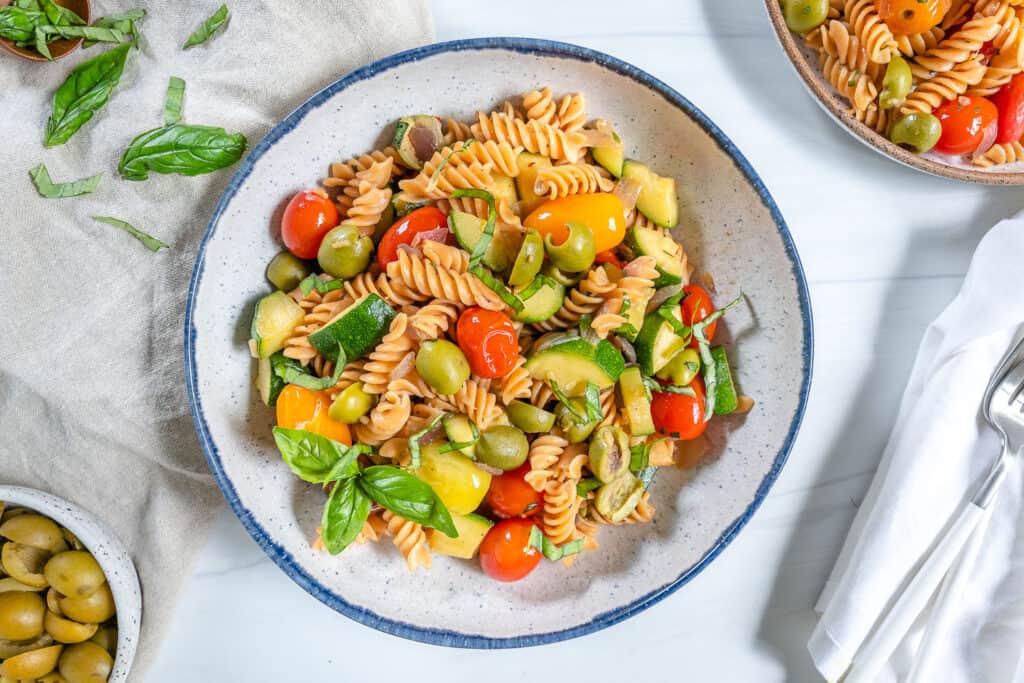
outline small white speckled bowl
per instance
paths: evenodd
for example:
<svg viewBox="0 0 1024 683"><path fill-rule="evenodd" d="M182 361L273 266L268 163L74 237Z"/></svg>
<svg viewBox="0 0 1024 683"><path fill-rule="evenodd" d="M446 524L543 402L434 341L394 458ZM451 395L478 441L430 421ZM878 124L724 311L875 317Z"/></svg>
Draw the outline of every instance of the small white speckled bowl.
<svg viewBox="0 0 1024 683"><path fill-rule="evenodd" d="M521 38L491 38L434 45L395 55L350 73L309 100L271 131L243 162L218 205L200 249L189 295L185 333L186 376L196 427L211 468L235 513L272 559L303 588L334 609L374 628L412 639L449 646L491 648L541 644L582 635L623 620L670 594L711 562L750 517L777 476L795 439L809 389L812 347L810 307L803 274L788 230L760 179L724 134L683 96L651 76L607 55L573 45ZM730 313L721 338L729 345L740 389L758 401L753 413L715 421L709 431L715 458L695 472L662 471L651 490L658 513L652 525L605 529L599 550L583 554L571 568L545 561L526 581L503 585L484 576L477 563L436 556L432 570L409 573L389 542L355 546L336 557L311 549L324 500L323 492L297 479L282 462L271 435L273 412L261 404L253 389L253 370L246 343L254 302L270 290L264 278L266 264L281 248L278 236L279 207L299 189L316 186L331 163L379 145L398 117L422 112L471 120L474 112L548 83L557 93L583 91L589 117L609 117L625 141L627 154L678 180L684 215L676 234L699 267L714 274L721 303L744 291L749 304Z"/></svg>
<svg viewBox="0 0 1024 683"><path fill-rule="evenodd" d="M52 494L26 487L0 485L0 500L8 505L28 508L48 517L75 534L96 559L103 570L114 598L118 628L118 636L113 668L107 683L123 683L127 680L136 651L142 617L142 601L140 584L136 570L127 550L110 527L94 515L79 506Z"/></svg>

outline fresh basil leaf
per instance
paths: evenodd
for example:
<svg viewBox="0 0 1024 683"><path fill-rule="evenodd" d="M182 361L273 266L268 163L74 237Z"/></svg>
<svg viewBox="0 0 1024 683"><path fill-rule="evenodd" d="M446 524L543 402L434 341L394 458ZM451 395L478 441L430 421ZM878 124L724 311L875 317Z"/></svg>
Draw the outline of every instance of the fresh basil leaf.
<svg viewBox="0 0 1024 683"><path fill-rule="evenodd" d="M100 18L93 22L92 26L96 28L102 28L113 29L120 32L127 37L131 37L131 42L134 47L138 48L138 29L136 23L146 16L146 11L143 9L133 9L125 12ZM83 43L83 48L88 48L99 42L86 39Z"/></svg>
<svg viewBox="0 0 1024 683"><path fill-rule="evenodd" d="M516 296L511 292L505 284L482 265L477 265L469 269L469 272L478 278L486 286L497 294L505 304L517 311L521 311L524 307L524 303Z"/></svg>
<svg viewBox="0 0 1024 683"><path fill-rule="evenodd" d="M203 24L190 35L182 48L187 49L205 42L211 38L213 34L225 25L229 18L229 11L227 5L221 5L212 16L205 20Z"/></svg>
<svg viewBox="0 0 1024 683"><path fill-rule="evenodd" d="M600 422L603 417L600 398L600 389L594 382L588 382L584 394L587 422Z"/></svg>
<svg viewBox="0 0 1024 683"><path fill-rule="evenodd" d="M469 263L469 269L473 268L481 262L492 240L495 229L497 215L495 201L493 196L489 191L478 189L458 189L451 194L453 199L464 198L482 199L488 204L489 210L488 216L481 235L470 256Z"/></svg>
<svg viewBox="0 0 1024 683"><path fill-rule="evenodd" d="M45 164L41 164L29 171L30 176L39 194L45 198L66 198L90 194L96 190L103 174L99 174L71 182L53 183Z"/></svg>
<svg viewBox="0 0 1024 683"><path fill-rule="evenodd" d="M164 123L168 126L176 124L180 122L182 118L183 99L185 90L185 81L178 77L172 76L169 80L165 99L164 116Z"/></svg>
<svg viewBox="0 0 1024 683"><path fill-rule="evenodd" d="M42 11L16 6L0 7L0 38L8 39L16 43L23 43L35 40L36 29L44 18Z"/></svg>
<svg viewBox="0 0 1024 683"><path fill-rule="evenodd" d="M372 502L356 482L353 477L336 484L330 494L324 508L321 520L321 537L326 548L332 555L338 554L354 541L364 527L371 511Z"/></svg>
<svg viewBox="0 0 1024 683"><path fill-rule="evenodd" d="M322 294L342 288L344 284L344 280L339 279L323 280L316 274L311 274L299 283L300 291L304 297L309 295L311 291L315 290Z"/></svg>
<svg viewBox="0 0 1024 683"><path fill-rule="evenodd" d="M41 27L43 31L51 40L55 40L54 36L67 39L86 38L93 42L102 42L123 43L126 37L124 33L115 29L101 28L90 26L58 26L50 25Z"/></svg>
<svg viewBox="0 0 1024 683"><path fill-rule="evenodd" d="M169 248L169 245L154 237L136 228L130 224L122 220L111 217L103 216L93 216L94 220L117 228L126 232L141 242L145 247L154 252L158 252L161 248Z"/></svg>
<svg viewBox="0 0 1024 683"><path fill-rule="evenodd" d="M723 317L726 312L740 303L743 299L742 292L738 297L724 307L713 312L701 321L693 325L693 336L697 341L703 367L703 376L705 387L705 412L704 421L709 422L714 413L718 380L715 361L711 353L709 341L706 334L707 327Z"/></svg>
<svg viewBox="0 0 1024 683"><path fill-rule="evenodd" d="M577 495L580 497L585 497L591 491L595 490L601 486L602 482L595 478L588 478L580 481L577 485Z"/></svg>
<svg viewBox="0 0 1024 683"><path fill-rule="evenodd" d="M420 441L422 437L435 428L438 423L446 416L446 413L441 413L428 422L423 428L410 436L408 440L408 444L410 455L409 469L414 469L419 468L421 461L421 450Z"/></svg>
<svg viewBox="0 0 1024 683"><path fill-rule="evenodd" d="M217 127L176 124L148 131L136 137L122 155L118 168L123 177L130 180L146 180L150 172L191 176L209 173L236 163L246 149L247 141L243 134L229 134L222 128Z"/></svg>
<svg viewBox="0 0 1024 683"><path fill-rule="evenodd" d="M354 461L359 454L359 449L351 449L340 443L321 435L304 430L275 427L272 429L275 441L284 461L299 478L311 483L320 484L327 482L331 473L336 471L339 462Z"/></svg>
<svg viewBox="0 0 1024 683"><path fill-rule="evenodd" d="M549 383L553 393L558 401L581 423L585 423L589 422L586 410L581 411L573 401L560 388L555 380L551 379Z"/></svg>
<svg viewBox="0 0 1024 683"><path fill-rule="evenodd" d="M48 48L47 34L43 27L37 25L34 30L35 44L35 50L48 60L52 61L53 58Z"/></svg>
<svg viewBox="0 0 1024 683"><path fill-rule="evenodd" d="M314 391L321 391L332 387L337 381L331 377L318 377L311 374L304 368L287 365L281 365L276 368L275 373L279 377L287 384L293 384L300 387Z"/></svg>
<svg viewBox="0 0 1024 683"><path fill-rule="evenodd" d="M73 70L67 79L55 93L52 112L46 127L45 143L47 147L63 144L104 106L123 73L129 46L124 45L103 53L81 64Z"/></svg>
<svg viewBox="0 0 1024 683"><path fill-rule="evenodd" d="M451 538L458 538L458 532L453 523L449 511L430 486L415 476L397 467L384 465L367 467L357 481L372 500L402 517L427 527L435 528Z"/></svg>
<svg viewBox="0 0 1024 683"><path fill-rule="evenodd" d="M53 0L39 0L38 4L45 14L50 23L54 26L82 26L86 24L85 20L70 9L59 5Z"/></svg>
<svg viewBox="0 0 1024 683"><path fill-rule="evenodd" d="M373 448L365 444L355 444L347 448L344 456L336 462L334 466L326 477L325 486L331 482L335 482L344 481L356 476L360 473L361 469L358 459L360 455L368 455L373 453Z"/></svg>
<svg viewBox="0 0 1024 683"><path fill-rule="evenodd" d="M644 376L643 379L643 385L648 395L649 400L653 397L649 396L651 392L678 394L688 396L692 398L697 397L695 392L690 386L681 386L670 384L661 384L652 378Z"/></svg>

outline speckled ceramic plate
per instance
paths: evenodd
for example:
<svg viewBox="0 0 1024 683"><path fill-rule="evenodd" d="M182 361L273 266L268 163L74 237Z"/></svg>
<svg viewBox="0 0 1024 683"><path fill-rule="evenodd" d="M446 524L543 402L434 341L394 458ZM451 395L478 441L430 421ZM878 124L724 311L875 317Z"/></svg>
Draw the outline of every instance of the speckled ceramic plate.
<svg viewBox="0 0 1024 683"><path fill-rule="evenodd" d="M296 582L327 605L369 626L411 639L450 646L492 648L542 644L586 634L625 619L667 596L708 565L750 519L781 469L794 442L809 389L812 353L811 312L803 272L788 230L761 180L726 136L682 95L648 74L607 55L572 45L521 38L494 38L438 44L395 55L348 74L310 99L267 135L242 164L219 203L200 248L188 300L185 341L188 389L197 430L211 467L233 510L270 557ZM716 421L710 436L716 458L694 472L662 471L651 491L659 512L653 525L604 530L600 550L583 555L570 570L558 563L544 563L527 581L502 585L484 576L475 563L436 557L433 569L410 574L389 543L354 546L337 558L310 548L324 499L322 492L294 477L280 459L271 437L272 414L256 397L246 342L254 302L268 292L263 269L280 247L276 234L277 209L297 190L316 185L332 162L375 146L399 116L424 112L470 119L474 112L544 84L558 91L584 91L589 115L611 118L626 142L627 153L678 179L685 207L678 235L700 268L713 272L722 301L744 291L750 305L730 314L726 334L741 390L758 401L750 415Z"/></svg>
<svg viewBox="0 0 1024 683"><path fill-rule="evenodd" d="M846 99L833 89L820 72L813 51L805 47L800 39L787 28L779 0L764 0L769 18L781 46L803 84L814 99L834 121L857 139L881 154L902 164L930 174L954 180L983 184L1004 185L1024 185L1024 163L1016 163L982 169L972 165L962 158L931 153L918 155L901 147L856 119Z"/></svg>

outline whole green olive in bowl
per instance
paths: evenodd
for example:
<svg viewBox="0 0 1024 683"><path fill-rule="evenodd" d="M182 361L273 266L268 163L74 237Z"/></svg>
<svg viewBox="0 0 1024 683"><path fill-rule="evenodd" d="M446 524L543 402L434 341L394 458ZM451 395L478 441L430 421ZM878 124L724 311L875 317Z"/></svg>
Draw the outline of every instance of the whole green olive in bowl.
<svg viewBox="0 0 1024 683"><path fill-rule="evenodd" d="M374 248L374 244L371 238L361 234L358 227L349 225L341 225L329 231L324 237L320 245L317 260L323 271L336 278L349 279L362 272L368 267Z"/></svg>

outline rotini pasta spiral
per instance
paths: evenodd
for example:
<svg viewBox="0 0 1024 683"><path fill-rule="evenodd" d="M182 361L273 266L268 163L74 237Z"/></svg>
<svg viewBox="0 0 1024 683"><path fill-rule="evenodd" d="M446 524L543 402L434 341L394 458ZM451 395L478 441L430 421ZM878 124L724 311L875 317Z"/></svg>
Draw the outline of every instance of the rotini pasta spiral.
<svg viewBox="0 0 1024 683"><path fill-rule="evenodd" d="M506 405L510 404L513 400L530 398L532 391L532 385L533 381L529 373L525 368L526 358L520 354L513 369L501 379L501 402Z"/></svg>
<svg viewBox="0 0 1024 683"><path fill-rule="evenodd" d="M857 120L862 122L869 127L877 132L884 134L887 132L890 118L888 111L882 110L876 106L872 106L864 110L856 111L855 114Z"/></svg>
<svg viewBox="0 0 1024 683"><path fill-rule="evenodd" d="M893 51L897 49L897 45L893 33L882 20L878 13L874 0L847 0L844 10L848 22L867 52L869 59L874 62L884 64L890 61Z"/></svg>
<svg viewBox="0 0 1024 683"><path fill-rule="evenodd" d="M587 119L585 112L585 101L582 93L574 93L563 97L559 106L557 115L558 127L567 133L571 133L583 128Z"/></svg>
<svg viewBox="0 0 1024 683"><path fill-rule="evenodd" d="M947 32L965 22L974 12L974 6L975 0L952 0L951 6L939 26Z"/></svg>
<svg viewBox="0 0 1024 683"><path fill-rule="evenodd" d="M410 327L415 330L421 340L436 339L444 335L455 322L463 309L462 305L455 302L440 300L436 300L418 309L410 318Z"/></svg>
<svg viewBox="0 0 1024 683"><path fill-rule="evenodd" d="M380 222L385 210L389 207L393 191L386 185L390 180L390 170L393 165L391 158L385 161L375 164L368 170L357 175L358 182L357 186L358 192L347 211L345 224L360 227L360 232L363 236L372 234L376 225Z"/></svg>
<svg viewBox="0 0 1024 683"><path fill-rule="evenodd" d="M1017 74L1024 70L1024 28L1020 17L1011 5L1002 0L979 0L977 6L979 14L992 17L999 24L999 32L992 42L995 51L987 65L985 75L979 83L967 91L969 95L989 96L994 94Z"/></svg>
<svg viewBox="0 0 1024 683"><path fill-rule="evenodd" d="M616 424L619 418L619 412L614 387L601 391L601 401L602 419L598 426L599 428Z"/></svg>
<svg viewBox="0 0 1024 683"><path fill-rule="evenodd" d="M479 428L483 430L503 421L505 417L504 411L497 405L498 397L492 393L477 379L471 379L463 384L456 393L450 396L441 397L442 400L454 407L454 412L459 412L465 414Z"/></svg>
<svg viewBox="0 0 1024 683"><path fill-rule="evenodd" d="M327 187L342 187L348 184L355 176L359 172L366 170L375 163L383 162L389 158L394 162L391 169L392 175L397 176L403 172L403 168L399 165L401 162L397 152L393 147L388 147L381 150L376 150L344 161L331 164L329 177L323 180L323 185Z"/></svg>
<svg viewBox="0 0 1024 683"><path fill-rule="evenodd" d="M552 91L550 87L546 87L524 94L522 98L524 107L526 111L526 117L530 120L535 120L545 124L554 124L557 120L557 113L558 107L555 102Z"/></svg>
<svg viewBox="0 0 1024 683"><path fill-rule="evenodd" d="M312 304L300 325L296 327L292 334L285 342L284 356L300 361L305 366L320 355L308 340L308 336L315 332L337 315L350 302L343 289L335 289L325 294L321 294L314 288L304 300Z"/></svg>
<svg viewBox="0 0 1024 683"><path fill-rule="evenodd" d="M358 300L370 293L374 293L393 306L400 307L419 303L428 300L431 296L412 290L400 281L393 281L387 274L381 273L375 276L369 272L364 272L345 282L344 289L347 295L354 300Z"/></svg>
<svg viewBox="0 0 1024 683"><path fill-rule="evenodd" d="M371 394L382 394L386 392L391 381L398 378L392 376L403 359L412 351L414 344L412 338L407 334L408 326L408 316L404 313L399 313L392 322L389 331L370 354L363 368L363 373L360 377L365 392Z"/></svg>
<svg viewBox="0 0 1024 683"><path fill-rule="evenodd" d="M538 435L530 445L528 460L530 464L530 471L525 475L524 479L535 491L544 492L548 482L554 475L554 469L568 444L567 440L557 433Z"/></svg>
<svg viewBox="0 0 1024 683"><path fill-rule="evenodd" d="M555 399L554 392L546 382L534 379L531 389L531 403L538 407L544 408Z"/></svg>
<svg viewBox="0 0 1024 683"><path fill-rule="evenodd" d="M850 68L836 57L823 52L819 62L819 66L825 78L832 86L836 90L848 99L856 111L862 111L871 106L878 94L877 88L869 76Z"/></svg>
<svg viewBox="0 0 1024 683"><path fill-rule="evenodd" d="M524 150L521 146L515 146L506 141L486 140L488 141L474 140L467 145L459 145L442 150L441 153L446 155L450 152L454 157L458 157L462 163L467 164L478 163L485 166L489 165L496 171L506 176L513 177L518 176L519 168L515 158Z"/></svg>
<svg viewBox="0 0 1024 683"><path fill-rule="evenodd" d="M447 118L445 127L446 129L445 136L443 141L446 146L449 146L456 142L463 142L472 138L472 133L469 125L451 118Z"/></svg>
<svg viewBox="0 0 1024 683"><path fill-rule="evenodd" d="M355 426L355 435L359 442L373 446L379 445L398 434L409 419L411 414L411 400L409 394L402 392L393 392L389 391L384 394L378 403L368 415L361 418L361 422Z"/></svg>
<svg viewBox="0 0 1024 683"><path fill-rule="evenodd" d="M907 57L912 57L926 53L927 51L936 47L945 36L945 32L941 27L937 26L929 30L914 34L895 35L896 44L897 48L901 54Z"/></svg>
<svg viewBox="0 0 1024 683"><path fill-rule="evenodd" d="M387 273L392 281L400 281L408 288L427 298L434 298L457 302L467 306L475 305L491 310L502 310L505 306L498 295L482 283L474 274L439 268L422 256L414 254L407 250L401 249L398 253L398 259L388 264Z"/></svg>
<svg viewBox="0 0 1024 683"><path fill-rule="evenodd" d="M470 128L476 138L487 140L504 141L514 146L519 146L532 153L541 154L560 160L572 162L578 161L585 151L587 138L578 131L567 133L559 128L536 120L521 121L495 111L488 115L478 111L477 122Z"/></svg>
<svg viewBox="0 0 1024 683"><path fill-rule="evenodd" d="M363 544L367 542L377 542L385 535L387 526L386 523L382 518L379 512L371 512L361 531L357 536L354 542L358 544Z"/></svg>
<svg viewBox="0 0 1024 683"><path fill-rule="evenodd" d="M467 272L470 255L459 247L449 245L429 240L421 243L420 248L422 255L431 263L437 267L461 273Z"/></svg>
<svg viewBox="0 0 1024 683"><path fill-rule="evenodd" d="M537 329L545 331L564 329L575 326L584 315L593 315L601 306L616 288L616 284L610 281L603 265L589 271L588 275L567 293L561 308L554 316L543 322L533 324Z"/></svg>
<svg viewBox="0 0 1024 683"><path fill-rule="evenodd" d="M612 292L605 300L592 323L592 327L599 337L604 338L627 321L623 313L627 301L630 309L637 307L644 310L654 291L654 282L658 276L654 258L650 256L640 256L629 262L623 270L623 275Z"/></svg>
<svg viewBox="0 0 1024 683"><path fill-rule="evenodd" d="M932 74L948 72L957 65L967 61L979 51L983 44L993 39L1001 29L996 16L979 16L966 23L963 27L943 40L939 44L922 55L918 55L915 59L916 64L912 68L916 77L923 79L930 78Z"/></svg>
<svg viewBox="0 0 1024 683"><path fill-rule="evenodd" d="M381 514L382 519L386 522L388 532L397 548L405 559L409 570L414 571L420 567L429 568L432 564L432 557L425 533L421 525L405 519L389 510L385 509Z"/></svg>
<svg viewBox="0 0 1024 683"><path fill-rule="evenodd" d="M567 478L562 480L553 479L547 483L544 489L543 507L541 512L542 532L555 543L561 545L573 537L576 527L576 517L581 501L577 493L578 479Z"/></svg>
<svg viewBox="0 0 1024 683"><path fill-rule="evenodd" d="M936 75L918 84L915 90L910 93L900 110L904 114L919 112L930 113L944 101L953 99L965 93L969 87L980 82L984 76L986 68L980 55L957 65L950 71Z"/></svg>
<svg viewBox="0 0 1024 683"><path fill-rule="evenodd" d="M551 199L577 194L582 194L598 192L610 192L614 184L604 169L585 163L577 163L541 168L537 175L535 191L540 195L545 195Z"/></svg>
<svg viewBox="0 0 1024 683"><path fill-rule="evenodd" d="M415 177L399 181L400 195L405 201L413 202L450 197L452 193L459 189L487 189L493 185L492 171L494 166L477 162L463 163L454 153L449 157L444 155L439 151L434 154L429 161L424 163L422 171Z"/></svg>
<svg viewBox="0 0 1024 683"><path fill-rule="evenodd" d="M982 155L972 159L972 163L979 167L990 167L996 165L1015 163L1024 161L1024 145L1019 141L1006 144L998 144L994 145L986 152Z"/></svg>

